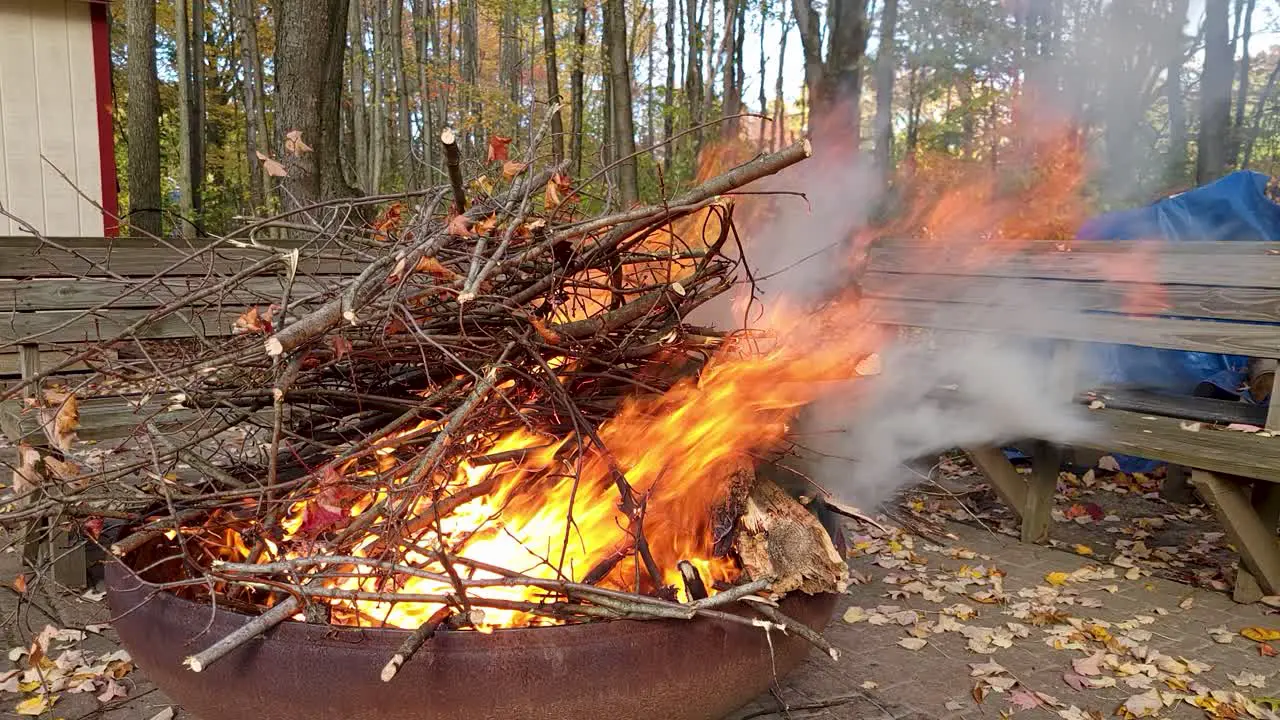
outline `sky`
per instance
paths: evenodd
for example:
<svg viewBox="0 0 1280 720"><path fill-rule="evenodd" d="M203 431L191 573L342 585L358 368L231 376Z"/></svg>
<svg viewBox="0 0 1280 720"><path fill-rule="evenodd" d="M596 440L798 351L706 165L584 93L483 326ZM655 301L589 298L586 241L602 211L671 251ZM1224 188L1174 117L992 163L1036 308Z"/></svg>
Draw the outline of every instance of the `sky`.
<svg viewBox="0 0 1280 720"><path fill-rule="evenodd" d="M779 55L783 58L784 80L784 93L790 102L798 101L803 82L803 55L798 34L793 23L787 41L785 56L781 54L781 32L775 19L769 23L765 33L764 42L766 61L766 92L771 102L776 81ZM1250 51L1255 54L1274 45L1280 45L1280 0L1257 0L1254 16ZM758 111L760 51L760 39L757 33L751 31L751 22L755 20L754 16L748 19L748 31L744 51L744 62L747 77L744 98L749 109ZM1187 34L1195 32L1204 14L1205 0L1189 0ZM877 28L873 27L869 53L874 53L876 41L875 32ZM1122 2L1132 0L1116 0Z"/></svg>

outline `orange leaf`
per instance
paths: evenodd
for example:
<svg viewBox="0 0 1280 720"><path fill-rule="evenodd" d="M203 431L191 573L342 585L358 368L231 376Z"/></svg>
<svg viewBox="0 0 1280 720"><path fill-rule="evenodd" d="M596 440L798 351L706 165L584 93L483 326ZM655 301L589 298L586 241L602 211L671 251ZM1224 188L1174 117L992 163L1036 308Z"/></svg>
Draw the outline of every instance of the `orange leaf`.
<svg viewBox="0 0 1280 720"><path fill-rule="evenodd" d="M38 467L41 457L40 453L31 446L21 442L18 449L19 453L19 465L14 469L13 490L19 496L23 495L32 490L39 484L40 477Z"/></svg>
<svg viewBox="0 0 1280 720"><path fill-rule="evenodd" d="M1277 655L1277 651L1273 646L1268 643L1261 643L1258 647L1259 653L1261 656L1268 657L1274 657Z"/></svg>
<svg viewBox="0 0 1280 720"><path fill-rule="evenodd" d="M435 257L423 257L419 259L416 267L416 271L451 280L457 280L461 278L456 272L444 266Z"/></svg>
<svg viewBox="0 0 1280 720"><path fill-rule="evenodd" d="M507 161L509 157L508 147L513 138L495 135L489 137L487 162L491 163L497 161Z"/></svg>
<svg viewBox="0 0 1280 720"><path fill-rule="evenodd" d="M304 152L311 152L312 148L303 141L301 131L295 129L286 133L286 138L285 145L286 151L296 156L300 156Z"/></svg>
<svg viewBox="0 0 1280 720"><path fill-rule="evenodd" d="M558 187L554 180L549 180L545 187L544 202L546 210L551 210L559 206L562 202Z"/></svg>
<svg viewBox="0 0 1280 720"><path fill-rule="evenodd" d="M20 593L25 593L27 588L27 579L25 574L18 574L13 581L13 586L16 591Z"/></svg>
<svg viewBox="0 0 1280 720"><path fill-rule="evenodd" d="M520 174L527 168L527 164L514 161L508 161L503 164L503 175L505 179L509 180Z"/></svg>
<svg viewBox="0 0 1280 720"><path fill-rule="evenodd" d="M530 318L530 322L536 332L548 343L554 345L559 344L561 340L561 336L553 330L548 327L540 320L536 318Z"/></svg>
<svg viewBox="0 0 1280 720"><path fill-rule="evenodd" d="M496 213L494 213L486 219L475 225L473 229L475 234L480 235L488 235L496 228L498 221Z"/></svg>
<svg viewBox="0 0 1280 720"><path fill-rule="evenodd" d="M44 423L46 434L53 445L64 451L69 451L76 438L76 432L79 427L78 401L73 394L62 393L52 390L44 390L45 399L49 406L42 414L46 419Z"/></svg>
<svg viewBox="0 0 1280 720"><path fill-rule="evenodd" d="M238 317L233 326L233 333L261 332L265 330L266 326L258 308L256 306L250 308Z"/></svg>
<svg viewBox="0 0 1280 720"><path fill-rule="evenodd" d="M256 154L269 176L276 177L287 177L288 174L283 165L277 161L267 156L258 150Z"/></svg>
<svg viewBox="0 0 1280 720"><path fill-rule="evenodd" d="M463 214L458 214L448 221L447 228L448 235L458 237L464 237L476 235L471 229L472 221Z"/></svg>

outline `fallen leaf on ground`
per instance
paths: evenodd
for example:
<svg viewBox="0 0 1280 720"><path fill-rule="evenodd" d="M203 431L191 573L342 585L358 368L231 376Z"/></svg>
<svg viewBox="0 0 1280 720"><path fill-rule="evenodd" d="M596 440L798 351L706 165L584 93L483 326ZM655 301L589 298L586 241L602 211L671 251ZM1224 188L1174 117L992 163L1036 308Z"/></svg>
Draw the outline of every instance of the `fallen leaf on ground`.
<svg viewBox="0 0 1280 720"><path fill-rule="evenodd" d="M921 649L926 645L928 641L920 638L909 637L911 638L903 638L898 641L898 645L912 651L917 651Z"/></svg>
<svg viewBox="0 0 1280 720"><path fill-rule="evenodd" d="M33 716L41 715L56 702L57 696L38 695L26 699L22 701L15 707L15 711L18 715Z"/></svg>
<svg viewBox="0 0 1280 720"><path fill-rule="evenodd" d="M1277 651L1273 646L1268 643L1261 643L1258 647L1259 653L1261 656L1268 657L1274 657L1277 655Z"/></svg>
<svg viewBox="0 0 1280 720"><path fill-rule="evenodd" d="M875 689L879 687L879 684L873 681L868 680L863 682L860 687L864 689L869 690Z"/></svg>
<svg viewBox="0 0 1280 720"><path fill-rule="evenodd" d="M171 720L174 716L174 711L172 707L166 707L155 715L150 718L150 720Z"/></svg>
<svg viewBox="0 0 1280 720"><path fill-rule="evenodd" d="M1121 706L1117 712L1127 718L1134 718L1155 717L1163 707L1164 703L1158 691L1153 689L1141 694L1129 697Z"/></svg>
<svg viewBox="0 0 1280 720"><path fill-rule="evenodd" d="M1049 572L1044 578L1046 582L1053 586L1060 586L1065 585L1069 577L1069 574L1064 572Z"/></svg>
<svg viewBox="0 0 1280 720"><path fill-rule="evenodd" d="M971 677L977 677L988 676L1002 673L1008 671L1003 666L993 661L989 661L985 663L970 663L969 666L971 670Z"/></svg>
<svg viewBox="0 0 1280 720"><path fill-rule="evenodd" d="M1237 675L1228 674L1227 677L1236 685L1242 687L1248 687L1265 688L1265 676L1255 673L1247 671L1243 671Z"/></svg>
<svg viewBox="0 0 1280 720"><path fill-rule="evenodd" d="M966 706L961 702L954 700L945 702L945 709L951 711L955 711L963 709Z"/></svg>
<svg viewBox="0 0 1280 720"><path fill-rule="evenodd" d="M847 609L842 617L843 621L847 623L853 624L865 621L868 617L863 608L854 606Z"/></svg>
<svg viewBox="0 0 1280 720"><path fill-rule="evenodd" d="M1018 689L1012 693L1009 700L1011 704L1020 709L1028 710L1043 706L1047 704L1042 694L1023 689Z"/></svg>
<svg viewBox="0 0 1280 720"><path fill-rule="evenodd" d="M1209 630L1209 633L1214 641L1219 644L1228 644L1232 643L1237 635L1231 632L1224 627L1217 627Z"/></svg>
<svg viewBox="0 0 1280 720"><path fill-rule="evenodd" d="M1280 640L1280 630L1276 629L1253 626L1244 628L1240 631L1240 635L1256 642L1268 642Z"/></svg>
<svg viewBox="0 0 1280 720"><path fill-rule="evenodd" d="M1084 676L1094 676L1102 674L1101 665L1106 656L1105 653L1098 652L1086 658L1077 658L1072 661L1072 666L1075 672Z"/></svg>

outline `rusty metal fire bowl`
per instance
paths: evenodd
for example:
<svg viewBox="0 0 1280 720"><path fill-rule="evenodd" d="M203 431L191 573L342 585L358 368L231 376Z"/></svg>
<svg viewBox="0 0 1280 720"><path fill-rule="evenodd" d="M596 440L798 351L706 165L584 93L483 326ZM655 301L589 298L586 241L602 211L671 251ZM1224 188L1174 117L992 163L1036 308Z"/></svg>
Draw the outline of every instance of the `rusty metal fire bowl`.
<svg viewBox="0 0 1280 720"><path fill-rule="evenodd" d="M180 598L142 583L124 561L112 560L106 565L107 597L118 634L137 664L169 696L203 720L383 720L396 717L429 720L718 720L757 696L803 661L812 647L799 638L715 620L614 621L581 625L439 633L386 684L380 680L381 669L410 631L398 629L347 628L291 622L280 625L197 674L182 666L183 659L249 621L249 616ZM837 596L792 594L781 603L781 611L821 632L833 615Z"/></svg>

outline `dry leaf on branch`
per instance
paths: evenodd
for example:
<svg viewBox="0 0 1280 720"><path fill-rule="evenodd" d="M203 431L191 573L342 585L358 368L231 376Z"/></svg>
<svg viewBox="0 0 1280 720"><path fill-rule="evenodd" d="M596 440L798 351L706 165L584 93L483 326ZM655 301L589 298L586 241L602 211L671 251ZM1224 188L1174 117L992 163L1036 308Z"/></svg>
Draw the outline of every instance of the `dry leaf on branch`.
<svg viewBox="0 0 1280 720"><path fill-rule="evenodd" d="M497 161L507 161L509 157L508 145L512 142L512 138L498 135L491 135L488 142L488 153L486 162L491 163Z"/></svg>
<svg viewBox="0 0 1280 720"><path fill-rule="evenodd" d="M258 158L262 163L264 168L269 176L274 177L287 177L288 173L282 164L257 150L256 154Z"/></svg>
<svg viewBox="0 0 1280 720"><path fill-rule="evenodd" d="M80 424L78 401L74 394L64 393L53 390L44 390L44 397L47 407L41 410L42 422L46 435L53 446L68 452L76 439L76 433Z"/></svg>
<svg viewBox="0 0 1280 720"><path fill-rule="evenodd" d="M447 224L447 234L451 236L460 237L468 237L476 234L471 229L472 221L463 214L459 214L452 217Z"/></svg>
<svg viewBox="0 0 1280 720"><path fill-rule="evenodd" d="M502 170L504 178L508 180L512 179L521 173L527 168L527 164L514 161L506 161L503 165Z"/></svg>
<svg viewBox="0 0 1280 720"><path fill-rule="evenodd" d="M313 149L302 140L302 134L300 130L295 129L286 133L285 138L285 150L296 157L305 152L312 152Z"/></svg>
<svg viewBox="0 0 1280 720"><path fill-rule="evenodd" d="M13 489L16 495L21 496L35 489L39 483L40 477L39 473L40 453L32 447L24 443L20 443L18 448L19 456L19 464L14 470Z"/></svg>

